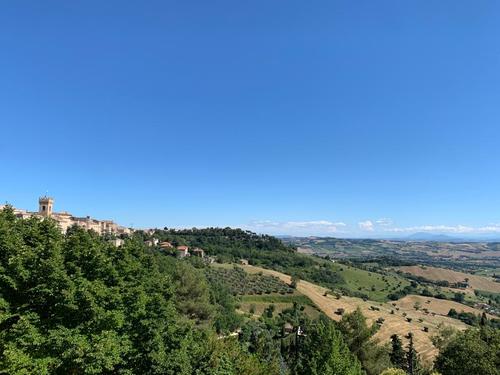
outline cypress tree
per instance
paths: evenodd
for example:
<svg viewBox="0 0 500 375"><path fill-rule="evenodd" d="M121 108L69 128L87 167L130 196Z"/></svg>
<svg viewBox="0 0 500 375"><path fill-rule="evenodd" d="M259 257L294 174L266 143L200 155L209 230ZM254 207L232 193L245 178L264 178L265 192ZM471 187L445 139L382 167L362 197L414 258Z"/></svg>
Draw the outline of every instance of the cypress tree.
<svg viewBox="0 0 500 375"><path fill-rule="evenodd" d="M407 365L405 352L403 348L402 342L398 335L395 334L391 336L392 348L390 355L390 359L393 365L398 368L405 370L406 370Z"/></svg>
<svg viewBox="0 0 500 375"><path fill-rule="evenodd" d="M413 339L413 335L411 332L408 334L409 342L408 347L406 355L407 363L407 368L406 370L409 375L415 375L419 374L421 369L418 357L418 354L414 347Z"/></svg>

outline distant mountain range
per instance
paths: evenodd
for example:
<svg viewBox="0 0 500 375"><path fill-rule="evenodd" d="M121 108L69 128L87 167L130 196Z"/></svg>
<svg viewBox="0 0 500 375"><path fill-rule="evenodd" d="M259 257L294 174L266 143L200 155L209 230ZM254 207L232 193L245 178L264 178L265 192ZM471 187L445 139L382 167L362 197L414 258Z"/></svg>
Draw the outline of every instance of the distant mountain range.
<svg viewBox="0 0 500 375"><path fill-rule="evenodd" d="M445 242L496 242L500 241L500 236L496 234L486 235L471 235L453 236L445 234L439 233L418 232L402 238L398 238L398 240L411 241L422 241Z"/></svg>

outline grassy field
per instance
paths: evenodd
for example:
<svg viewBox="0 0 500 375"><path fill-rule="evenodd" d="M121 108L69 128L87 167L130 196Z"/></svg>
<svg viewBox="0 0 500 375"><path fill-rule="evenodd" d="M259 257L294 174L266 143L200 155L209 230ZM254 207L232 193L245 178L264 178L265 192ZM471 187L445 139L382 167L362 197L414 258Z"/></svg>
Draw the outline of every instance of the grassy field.
<svg viewBox="0 0 500 375"><path fill-rule="evenodd" d="M450 309L454 309L458 312L468 312L477 315L482 314L482 310L470 307L453 301L437 299L436 298L413 295L409 295L395 302L396 306L404 310L415 310L415 304L418 303L423 312L426 308L431 314L434 313L440 315L446 316ZM488 314L487 317L491 319L498 317Z"/></svg>
<svg viewBox="0 0 500 375"><path fill-rule="evenodd" d="M209 266L216 269L233 269L235 266L235 264L227 263L213 263Z"/></svg>
<svg viewBox="0 0 500 375"><path fill-rule="evenodd" d="M436 334L441 325L453 326L458 329L465 329L466 325L458 320L452 319L442 314L452 301L438 300L429 304L426 312L422 308L417 311L409 298L422 298L424 304L429 298L417 296L408 296L398 301L392 302L382 302L364 301L359 298L341 296L340 300L330 295L325 296L326 288L304 281L300 281L297 286L297 291L308 297L321 311L334 320L340 320L342 316L335 313L340 307L347 312L354 311L358 306L371 323L382 317L384 322L374 338L383 343L389 342L391 334L397 334L406 342L405 336L411 331L414 335L414 340L416 348L424 361L431 362L438 352L431 342L431 337ZM274 271L252 266L243 266L248 273L262 273L275 276L287 283L290 282L290 276ZM423 331L426 326L427 332Z"/></svg>
<svg viewBox="0 0 500 375"><path fill-rule="evenodd" d="M375 273L341 264L333 264L334 268L343 278L346 284L345 286L350 290L360 292L367 295L369 300L384 302L388 300L387 295L410 284L408 280L394 273L387 273L387 275L383 275L379 273Z"/></svg>
<svg viewBox="0 0 500 375"><path fill-rule="evenodd" d="M500 275L500 267L498 268L490 268L477 271L475 274L479 276L483 276L490 277L494 275Z"/></svg>
<svg viewBox="0 0 500 375"><path fill-rule="evenodd" d="M445 280L451 283L462 282L467 278L472 289L483 290L496 293L500 293L500 283L496 282L491 278L483 276L474 275L442 268L418 266L405 266L397 268L404 272L423 277L427 279L436 281Z"/></svg>

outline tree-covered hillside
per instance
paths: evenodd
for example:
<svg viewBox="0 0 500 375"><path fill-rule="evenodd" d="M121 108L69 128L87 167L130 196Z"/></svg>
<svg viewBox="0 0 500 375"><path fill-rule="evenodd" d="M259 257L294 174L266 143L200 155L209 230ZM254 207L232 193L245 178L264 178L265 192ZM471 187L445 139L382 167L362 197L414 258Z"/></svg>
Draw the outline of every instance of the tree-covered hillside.
<svg viewBox="0 0 500 375"><path fill-rule="evenodd" d="M295 253L295 247L285 244L277 238L267 235L259 235L252 232L239 229L228 228L178 229L165 229L161 230L156 230L152 235L148 235L143 232L139 231L134 234L145 239L153 237L163 241L167 241L171 243L175 246L182 245L188 245L192 247L199 247L204 249L210 254L217 255L221 260L230 261L236 261L242 258L255 260L255 261L268 258L272 261L273 256L284 256Z"/></svg>
<svg viewBox="0 0 500 375"><path fill-rule="evenodd" d="M293 246L285 244L279 239L265 235L260 235L239 229L225 228L212 228L198 229L194 228L181 230L170 229L158 230L150 234L139 231L134 234L144 240L156 238L162 241L167 241L174 245L187 245L191 247L202 247L208 255L215 257L219 262L228 263L237 262L241 259L247 259L250 264L273 269L324 286L342 294L380 301L387 301L391 293L399 292L404 296L403 289L411 283L395 274L389 276L387 272L376 273L342 264L335 264L328 260L299 253Z"/></svg>

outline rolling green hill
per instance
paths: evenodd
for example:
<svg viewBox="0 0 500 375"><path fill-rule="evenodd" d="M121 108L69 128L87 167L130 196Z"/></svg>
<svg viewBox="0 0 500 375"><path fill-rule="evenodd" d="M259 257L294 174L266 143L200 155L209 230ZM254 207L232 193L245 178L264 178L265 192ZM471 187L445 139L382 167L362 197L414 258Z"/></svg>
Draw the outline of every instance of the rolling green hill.
<svg viewBox="0 0 500 375"><path fill-rule="evenodd" d="M422 264L439 266L472 272L484 272L491 269L493 273L500 268L500 243L490 242L450 242L385 240L363 239L343 239L327 237L323 238L313 237L292 237L282 239L285 243L298 248L299 252L311 253L336 259L365 259L385 257L395 258L404 265Z"/></svg>

